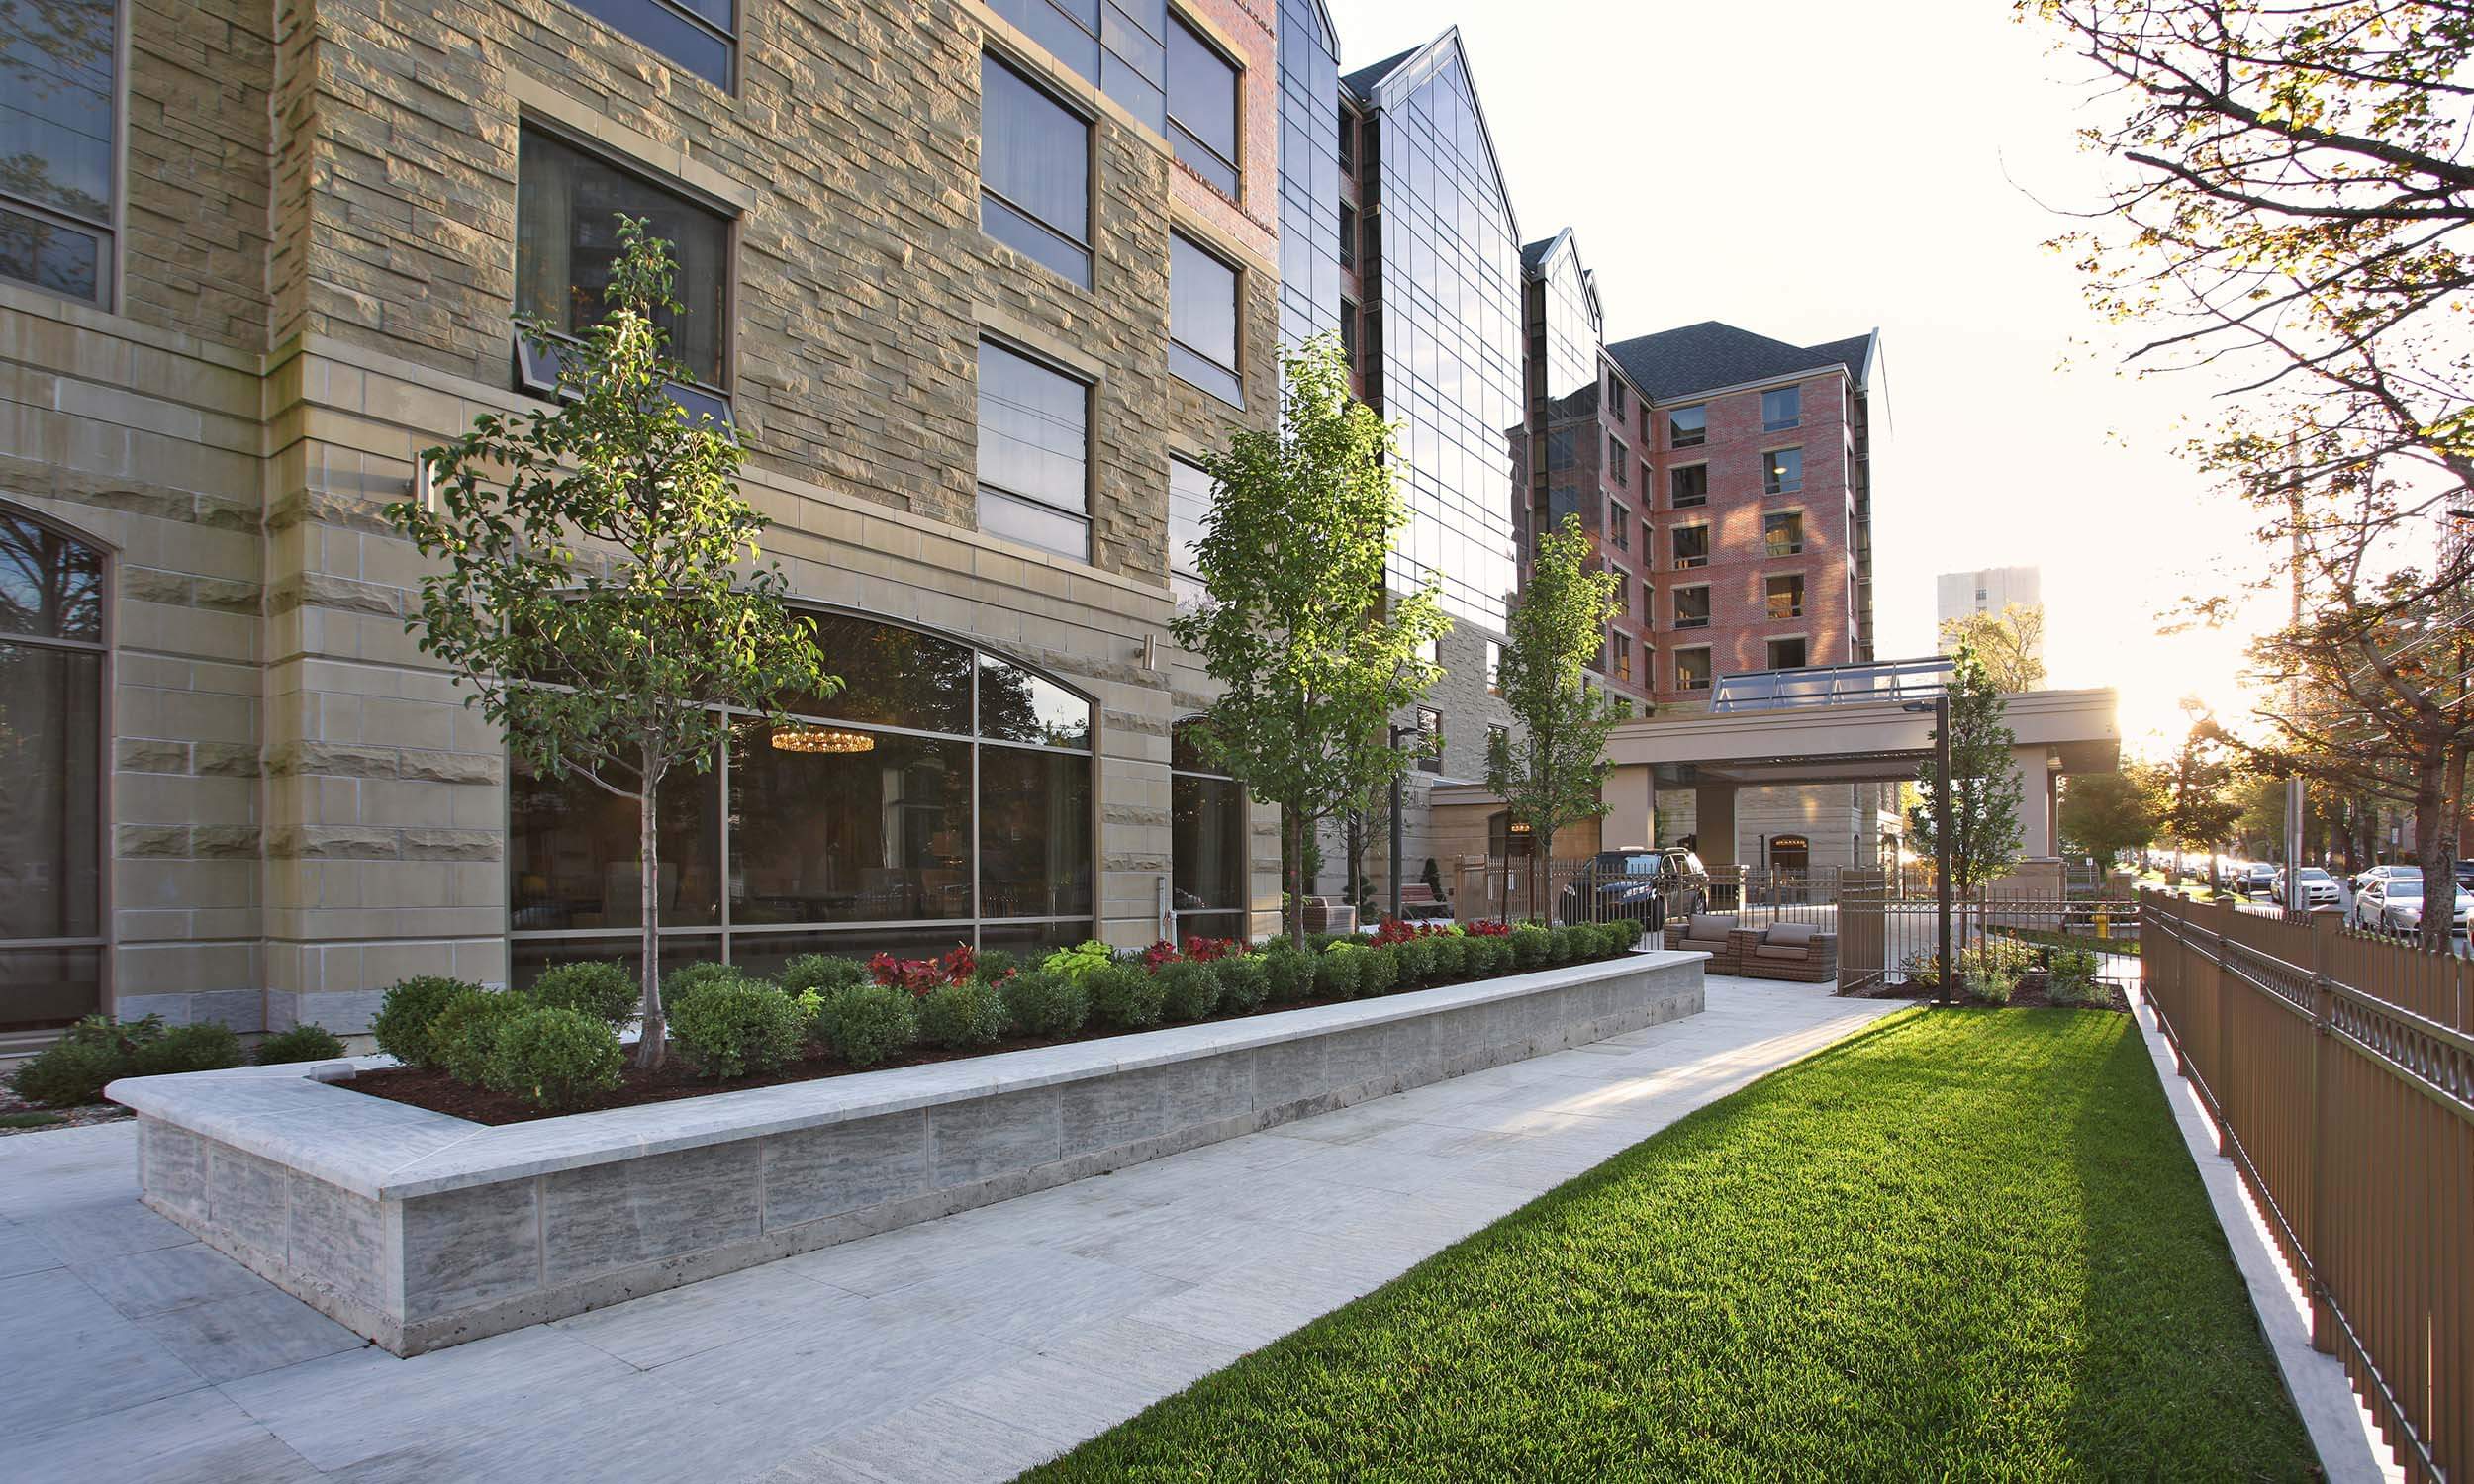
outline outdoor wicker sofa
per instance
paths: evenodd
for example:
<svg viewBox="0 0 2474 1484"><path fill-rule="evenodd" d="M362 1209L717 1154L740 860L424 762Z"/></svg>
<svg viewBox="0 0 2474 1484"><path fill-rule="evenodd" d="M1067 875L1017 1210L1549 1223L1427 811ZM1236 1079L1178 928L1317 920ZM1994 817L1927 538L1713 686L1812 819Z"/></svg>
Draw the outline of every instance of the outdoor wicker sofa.
<svg viewBox="0 0 2474 1484"><path fill-rule="evenodd" d="M1734 974L1741 973L1742 950L1737 940L1740 936L1737 917L1703 913L1669 921L1664 931L1664 946L1670 950L1695 951L1711 954L1711 962L1706 966L1705 974Z"/></svg>
<svg viewBox="0 0 2474 1484"><path fill-rule="evenodd" d="M1748 976L1807 982L1835 981L1838 976L1838 937L1807 923L1777 923L1763 930L1740 929L1731 935L1741 966L1737 972Z"/></svg>

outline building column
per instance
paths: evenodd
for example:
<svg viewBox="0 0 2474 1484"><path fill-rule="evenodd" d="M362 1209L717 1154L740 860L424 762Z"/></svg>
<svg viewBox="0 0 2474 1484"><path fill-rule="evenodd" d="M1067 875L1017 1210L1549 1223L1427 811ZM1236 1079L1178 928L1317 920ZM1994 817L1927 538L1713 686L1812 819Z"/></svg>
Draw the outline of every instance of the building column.
<svg viewBox="0 0 2474 1484"><path fill-rule="evenodd" d="M2022 854L2029 858L2049 858L2057 855L2053 827L2055 794L2044 745L2013 748L2013 766L2022 788L2019 815Z"/></svg>
<svg viewBox="0 0 2474 1484"><path fill-rule="evenodd" d="M1697 851L1705 867L1712 870L1739 865L1736 816L1736 787L1731 785L1702 785L1695 789Z"/></svg>
<svg viewBox="0 0 2474 1484"><path fill-rule="evenodd" d="M1646 848L1654 843L1653 829L1656 807L1656 791L1653 770L1644 764L1610 767L1601 786L1601 797L1608 809L1602 820L1601 847L1608 850Z"/></svg>

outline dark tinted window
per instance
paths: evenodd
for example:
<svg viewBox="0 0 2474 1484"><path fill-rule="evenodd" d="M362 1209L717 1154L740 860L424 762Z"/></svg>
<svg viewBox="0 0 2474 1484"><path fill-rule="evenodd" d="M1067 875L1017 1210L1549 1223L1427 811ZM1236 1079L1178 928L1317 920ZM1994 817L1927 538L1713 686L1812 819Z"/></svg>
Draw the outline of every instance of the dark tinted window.
<svg viewBox="0 0 2474 1484"><path fill-rule="evenodd" d="M734 924L927 920L971 917L971 747L968 742L878 733L843 733L866 742L865 751L821 751L776 746L772 730L759 724L742 737L731 758L731 919Z"/></svg>
<svg viewBox="0 0 2474 1484"><path fill-rule="evenodd" d="M1238 67L1173 12L1169 18L1167 45L1168 115L1178 158L1233 200L1239 195L1238 154Z"/></svg>
<svg viewBox="0 0 2474 1484"><path fill-rule="evenodd" d="M669 338L668 351L696 381L718 387L725 382L729 226L727 218L529 128L522 135L518 194L517 315L543 323L554 334L579 335L602 318L613 267L620 255L618 219L621 215L646 221L651 233L667 241L678 268L671 293L682 309L655 317Z"/></svg>
<svg viewBox="0 0 2474 1484"><path fill-rule="evenodd" d="M979 708L981 734L990 739L1042 744L1061 747L1088 748L1091 744L1092 702L1028 669L984 653L980 658Z"/></svg>
<svg viewBox="0 0 2474 1484"><path fill-rule="evenodd" d="M965 645L915 630L847 614L819 613L809 616L828 671L844 682L829 697L787 698L782 706L792 713L946 733L971 732L974 651Z"/></svg>
<svg viewBox="0 0 2474 1484"><path fill-rule="evenodd" d="M1709 527L1705 526L1678 527L1671 532L1673 565L1678 568L1692 568L1706 565L1709 557Z"/></svg>
<svg viewBox="0 0 2474 1484"><path fill-rule="evenodd" d="M1081 382L1001 346L983 342L979 351L979 513L984 530L1087 561L1090 523L1087 485L1088 388Z"/></svg>
<svg viewBox="0 0 2474 1484"><path fill-rule="evenodd" d="M1673 409L1668 412L1669 446L1678 448L1701 445L1705 440L1707 407L1697 405Z"/></svg>
<svg viewBox="0 0 2474 1484"><path fill-rule="evenodd" d="M1773 431L1796 427L1800 422L1800 386L1765 391L1762 395L1762 415L1764 431Z"/></svg>
<svg viewBox="0 0 2474 1484"><path fill-rule="evenodd" d="M1763 455L1763 478L1764 494L1790 493L1800 490L1803 471L1803 458L1801 449L1772 450Z"/></svg>
<svg viewBox="0 0 2474 1484"><path fill-rule="evenodd" d="M6 769L0 788L0 1032L56 1029L101 1008L102 772L104 668L102 552L23 517L0 511L0 762ZM19 946L25 940L50 940L41 947Z"/></svg>
<svg viewBox="0 0 2474 1484"><path fill-rule="evenodd" d="M737 0L568 0L578 8L632 37L654 50L723 88L731 86Z"/></svg>
<svg viewBox="0 0 2474 1484"><path fill-rule="evenodd" d="M1172 235L1172 321L1171 368L1177 375L1232 403L1243 403L1238 374L1238 272L1183 235Z"/></svg>
<svg viewBox="0 0 2474 1484"><path fill-rule="evenodd" d="M1092 758L990 745L980 750L980 915L990 918L1087 916L1093 911Z"/></svg>
<svg viewBox="0 0 2474 1484"><path fill-rule="evenodd" d="M1676 509L1687 509L1706 504L1708 492L1708 466L1704 463L1670 470L1670 506Z"/></svg>
<svg viewBox="0 0 2474 1484"><path fill-rule="evenodd" d="M1080 285L1091 286L1090 123L994 57L982 58L981 168L983 192L982 224L986 232Z"/></svg>
<svg viewBox="0 0 2474 1484"><path fill-rule="evenodd" d="M1174 458L1170 459L1170 562L1172 582L1181 603L1199 602L1203 595L1196 547L1206 532L1213 492L1210 476L1198 466Z"/></svg>
<svg viewBox="0 0 2474 1484"><path fill-rule="evenodd" d="M32 521L0 511L0 635L18 635L92 643L102 642L103 556L101 552Z"/></svg>
<svg viewBox="0 0 2474 1484"><path fill-rule="evenodd" d="M110 298L110 238L115 193L115 117L118 3L114 0L0 0L0 275L79 300L102 303Z"/></svg>

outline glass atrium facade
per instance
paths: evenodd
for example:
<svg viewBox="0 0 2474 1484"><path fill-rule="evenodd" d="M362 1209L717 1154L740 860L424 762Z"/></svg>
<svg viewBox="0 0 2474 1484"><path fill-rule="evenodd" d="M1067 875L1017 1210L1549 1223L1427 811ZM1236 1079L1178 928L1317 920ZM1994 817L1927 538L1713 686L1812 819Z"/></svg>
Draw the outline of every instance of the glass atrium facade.
<svg viewBox="0 0 2474 1484"><path fill-rule="evenodd" d="M1317 334L1339 331L1342 286L1339 203L1342 197L1336 101L1340 95L1336 36L1319 0L1281 0L1278 19L1280 226L1282 266L1280 338L1285 347L1295 347Z"/></svg>

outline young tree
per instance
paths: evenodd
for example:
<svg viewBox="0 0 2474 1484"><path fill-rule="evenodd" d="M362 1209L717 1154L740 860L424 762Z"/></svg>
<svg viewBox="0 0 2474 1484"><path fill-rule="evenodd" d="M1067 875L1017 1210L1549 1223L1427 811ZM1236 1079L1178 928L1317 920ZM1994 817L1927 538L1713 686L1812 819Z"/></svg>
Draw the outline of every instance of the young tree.
<svg viewBox="0 0 2474 1484"><path fill-rule="evenodd" d="M1972 613L1943 620L1939 628L1940 647L1943 653L1954 653L1963 648L1971 650L1985 667L1995 689L2004 695L2038 690L2044 686L2047 672L2041 656L2046 630L2046 615L2043 605L2010 603L1997 613Z"/></svg>
<svg viewBox="0 0 2474 1484"><path fill-rule="evenodd" d="M2157 835L2156 802L2150 780L2144 770L2132 765L2114 773L2081 775L2065 779L2058 823L2064 839L2105 866L2123 854L2144 848L2153 842Z"/></svg>
<svg viewBox="0 0 2474 1484"><path fill-rule="evenodd" d="M1289 880L1286 929L1303 945L1304 863L1317 822L1370 800L1409 767L1413 754L1389 745L1388 718L1423 695L1441 671L1420 652L1449 626L1432 588L1395 598L1386 587L1392 536L1407 520L1395 484L1394 429L1351 394L1347 363L1334 337L1322 335L1285 362L1282 422L1278 432L1240 431L1227 450L1202 461L1214 484L1212 507L1195 557L1207 599L1173 621L1173 633L1222 688L1203 746L1258 798L1280 805Z"/></svg>
<svg viewBox="0 0 2474 1484"><path fill-rule="evenodd" d="M2210 885L2216 883L2218 856L2242 812L2243 802L2237 788L2240 776L2233 750L2218 723L2187 701L2195 718L2179 749L2163 770L2159 825L2183 852L2202 847L2210 854Z"/></svg>
<svg viewBox="0 0 2474 1484"><path fill-rule="evenodd" d="M1487 761L1488 787L1503 800L1510 823L1527 826L1533 845L1529 855L1530 900L1540 902L1538 873L1552 860L1555 835L1563 828L1606 812L1600 797L1606 737L1624 712L1613 698L1584 685L1584 669L1599 651L1615 608L1613 573L1588 570L1592 547L1576 515L1567 514L1561 529L1540 532L1527 579L1509 617L1509 643L1500 657L1498 689L1520 729L1491 737Z"/></svg>
<svg viewBox="0 0 2474 1484"><path fill-rule="evenodd" d="M2018 816L2025 792L2014 758L2016 738L2005 722L2006 706L1985 668L1970 650L1957 651L1949 685L1951 819L1947 822L1952 890L1963 894L2008 872L2022 858L2023 832ZM1918 800L1910 810L1910 831L1915 850L1938 860L1943 848L1945 822L1937 816L1936 765L1928 761L1919 771Z"/></svg>
<svg viewBox="0 0 2474 1484"><path fill-rule="evenodd" d="M621 216L621 257L614 267L603 319L563 354L558 401L512 417L487 413L459 439L426 453L436 505L397 504L387 513L424 555L444 565L423 579L421 602L408 622L423 650L446 664L484 715L502 728L513 756L551 778L580 777L637 807L643 1021L637 1065L657 1068L665 1058L666 1026L659 985L657 799L665 778L683 767L703 772L733 728L720 705L759 711L782 724L777 696L830 694L810 628L787 608L785 578L771 565L744 572L767 522L738 498L734 480L743 452L725 427L682 413L664 387L687 374L667 357L656 312L676 312L668 246Z"/></svg>

